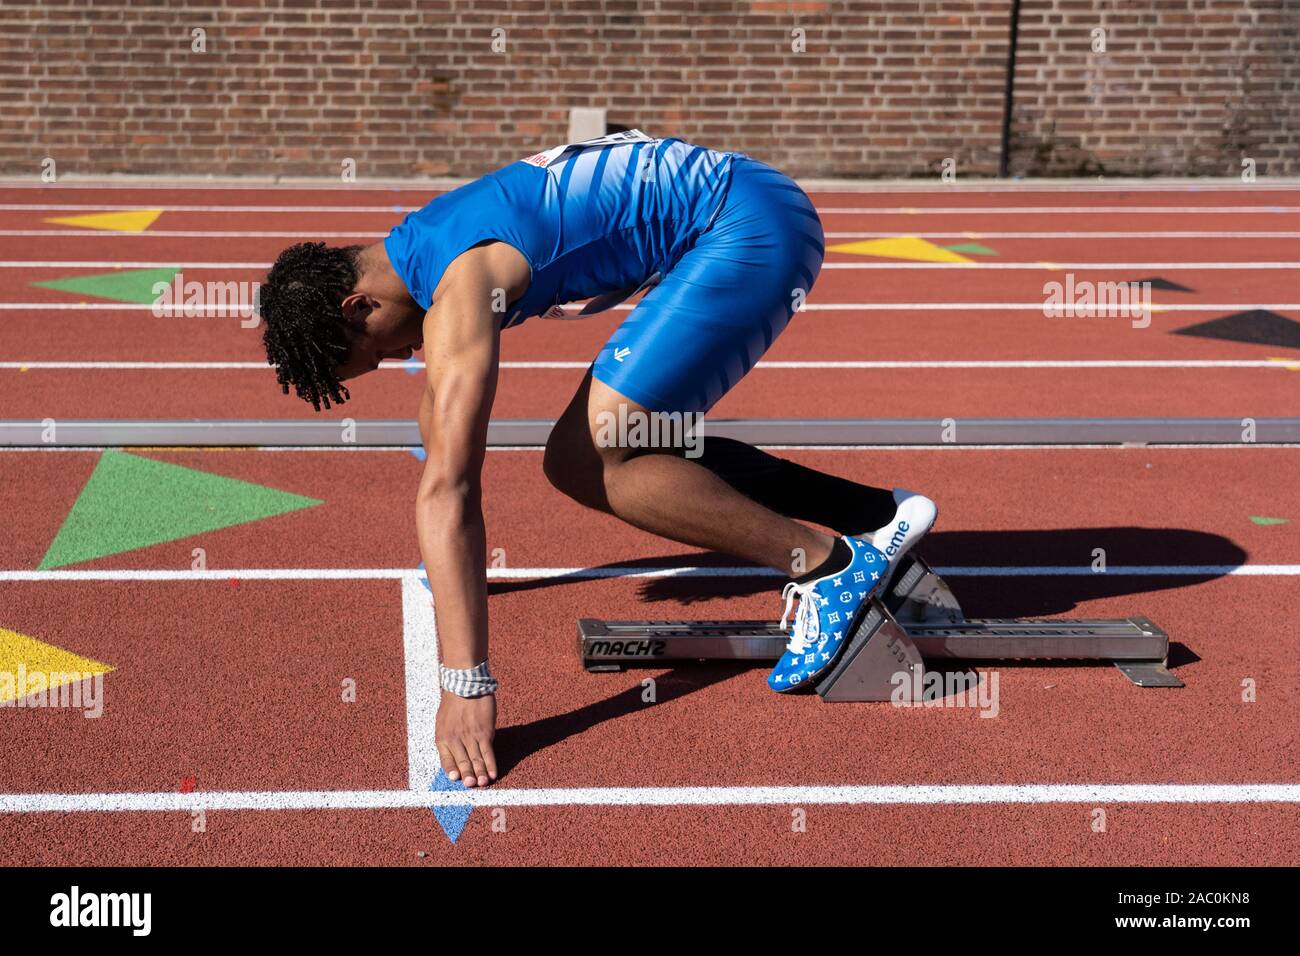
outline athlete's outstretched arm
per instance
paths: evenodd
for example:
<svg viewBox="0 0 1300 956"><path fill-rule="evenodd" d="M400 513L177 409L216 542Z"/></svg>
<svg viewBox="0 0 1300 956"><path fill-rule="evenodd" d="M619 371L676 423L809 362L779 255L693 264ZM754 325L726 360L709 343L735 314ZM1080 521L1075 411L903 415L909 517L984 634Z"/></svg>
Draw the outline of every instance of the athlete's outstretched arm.
<svg viewBox="0 0 1300 956"><path fill-rule="evenodd" d="M497 381L498 336L495 317L469 282L452 288L426 315L424 348L428 374L424 402L427 418L426 461L417 499L417 532L436 601L441 661L450 668L470 668L487 658L486 607L486 546L481 504L481 469L485 452L488 421Z"/></svg>
<svg viewBox="0 0 1300 956"><path fill-rule="evenodd" d="M485 454L489 417L497 383L501 301L527 285L528 265L515 250L496 245L473 248L456 259L442 277L424 321L424 352L428 375L419 416L427 457L417 499L416 530L434 598L441 662L450 669L470 669L489 660L486 573L486 534L481 503L481 472ZM486 785L498 775L492 744L495 722L495 695L463 697L444 688L437 720L437 743L444 770L450 779L462 779L466 786Z"/></svg>

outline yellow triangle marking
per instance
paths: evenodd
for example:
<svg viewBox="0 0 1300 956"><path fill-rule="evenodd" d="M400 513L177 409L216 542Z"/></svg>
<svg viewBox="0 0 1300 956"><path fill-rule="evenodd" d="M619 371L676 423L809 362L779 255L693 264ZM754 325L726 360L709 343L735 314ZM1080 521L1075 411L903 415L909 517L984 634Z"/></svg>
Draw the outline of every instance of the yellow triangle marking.
<svg viewBox="0 0 1300 956"><path fill-rule="evenodd" d="M93 675L111 672L114 667L73 653L11 630L0 628L0 705L72 683L77 683Z"/></svg>
<svg viewBox="0 0 1300 956"><path fill-rule="evenodd" d="M913 261L936 262L971 263L975 261L916 236L901 236L881 239L867 240L828 247L830 251Z"/></svg>
<svg viewBox="0 0 1300 956"><path fill-rule="evenodd" d="M1275 357L1268 357L1269 361L1279 363L1285 369L1291 371L1300 371L1300 363L1293 358Z"/></svg>
<svg viewBox="0 0 1300 956"><path fill-rule="evenodd" d="M149 210L134 210L91 214L66 217L48 218L43 221L48 223L124 232L143 232L164 212L160 208Z"/></svg>

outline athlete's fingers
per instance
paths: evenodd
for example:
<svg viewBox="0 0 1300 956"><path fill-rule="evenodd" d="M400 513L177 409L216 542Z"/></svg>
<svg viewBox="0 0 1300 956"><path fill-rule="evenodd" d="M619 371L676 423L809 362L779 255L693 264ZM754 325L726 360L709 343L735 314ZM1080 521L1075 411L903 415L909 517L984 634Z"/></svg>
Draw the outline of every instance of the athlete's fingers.
<svg viewBox="0 0 1300 956"><path fill-rule="evenodd" d="M440 744L440 750L445 747L455 769L448 771L448 777L453 780L460 779L467 787L477 785L477 777L473 766L462 740L454 739L444 744Z"/></svg>
<svg viewBox="0 0 1300 956"><path fill-rule="evenodd" d="M498 769L491 739L483 738L478 741L481 752L488 776L491 780L496 781L498 774Z"/></svg>
<svg viewBox="0 0 1300 956"><path fill-rule="evenodd" d="M454 780L459 779L459 772L449 746L441 741L436 744L439 753L442 769L449 779Z"/></svg>
<svg viewBox="0 0 1300 956"><path fill-rule="evenodd" d="M486 762L481 752L479 741L473 738L466 738L464 743L476 781L481 786L486 786L489 782L487 771Z"/></svg>

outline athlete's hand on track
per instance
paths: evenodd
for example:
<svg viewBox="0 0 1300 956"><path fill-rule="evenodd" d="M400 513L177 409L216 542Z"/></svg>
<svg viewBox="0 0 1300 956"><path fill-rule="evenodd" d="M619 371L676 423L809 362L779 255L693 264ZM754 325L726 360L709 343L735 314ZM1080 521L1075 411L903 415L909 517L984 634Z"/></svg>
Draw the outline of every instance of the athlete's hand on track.
<svg viewBox="0 0 1300 956"><path fill-rule="evenodd" d="M436 725L436 741L444 771L450 780L463 780L465 787L484 786L497 779L497 767L492 746L495 730L496 704L494 695L467 699L445 691L441 698Z"/></svg>

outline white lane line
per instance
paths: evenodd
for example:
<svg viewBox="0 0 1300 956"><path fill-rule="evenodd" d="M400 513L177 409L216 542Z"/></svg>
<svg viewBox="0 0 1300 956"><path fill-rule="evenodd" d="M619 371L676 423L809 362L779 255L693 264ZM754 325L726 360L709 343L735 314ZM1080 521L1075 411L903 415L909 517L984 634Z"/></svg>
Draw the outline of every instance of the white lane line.
<svg viewBox="0 0 1300 956"><path fill-rule="evenodd" d="M114 231L94 229L0 229L0 237L48 237L52 238L91 237L110 239L141 238L277 238L302 240L309 232L314 239L344 238L363 239L375 239L387 236L389 231L343 231L306 229L295 231L197 230L149 230L141 232Z"/></svg>
<svg viewBox="0 0 1300 956"><path fill-rule="evenodd" d="M304 229L291 231L231 230L150 230L139 232L114 231L90 229L0 229L0 237L47 237L51 238L96 237L107 239L148 238L265 238L301 239L309 232L316 239L345 238L362 238L375 239L387 236L388 231L345 231ZM1300 231L1063 231L981 231L919 231L906 234L923 238L946 239L1012 239L1195 238L1227 239L1232 238L1262 238L1289 239L1300 238ZM826 239L896 238L903 234L896 231L825 232Z"/></svg>
<svg viewBox="0 0 1300 956"><path fill-rule="evenodd" d="M52 311L102 311L153 312L157 306L153 303L93 302L2 302L0 310L33 312ZM170 319L235 317L249 318L253 316L251 306L214 305L191 306L190 314L186 314L186 306L166 307L160 309L157 317Z"/></svg>
<svg viewBox="0 0 1300 956"><path fill-rule="evenodd" d="M408 788L422 793L427 791L441 765L435 741L435 723L440 700L439 662L436 625L430 592L416 576L406 575L402 579L403 634L405 673L408 762Z"/></svg>
<svg viewBox="0 0 1300 956"><path fill-rule="evenodd" d="M955 302L887 303L831 303L805 304L802 311L1025 311L1043 313L1046 308L1043 302L1029 303ZM1202 312L1262 310L1292 310L1300 308L1300 304L1288 303L1256 304L1137 302L1132 307L1149 306L1152 312ZM626 308L620 304L619 309Z"/></svg>
<svg viewBox="0 0 1300 956"><path fill-rule="evenodd" d="M897 302L805 304L800 311L812 312L823 311L1030 311L1042 313L1047 307L1042 301L1030 303L961 302ZM1135 302L1132 307L1139 308L1148 304L1153 312L1196 312L1264 310L1300 310L1300 303L1192 303L1170 302L1153 303ZM0 302L0 310L31 312L54 311L153 311L154 304L81 302L77 303ZM197 307L203 315L186 315L180 310L159 316L159 318L215 318L226 317L249 318L249 308L244 306L213 306ZM630 311L636 306L624 302L610 311Z"/></svg>
<svg viewBox="0 0 1300 956"><path fill-rule="evenodd" d="M1253 368L1284 369L1300 367L1300 356L1294 359L1226 360L900 360L842 360L760 361L754 368L773 370L817 370L992 369L1095 369L1099 368L1178 369ZM266 362L157 362L135 361L0 361L0 370L97 370L116 371L129 370L267 370ZM591 361L506 361L499 364L502 370L580 370L588 368ZM379 370L416 371L426 369L422 361L385 361L380 364Z"/></svg>
<svg viewBox="0 0 1300 956"><path fill-rule="evenodd" d="M816 207L819 214L872 215L952 215L975 214L987 215L1096 214L1289 214L1300 213L1300 206L1260 205L1176 206L1016 206L874 207L869 206L849 207L820 206Z"/></svg>
<svg viewBox="0 0 1300 956"><path fill-rule="evenodd" d="M472 180L449 177L438 177L426 179L375 179L344 184L338 178L299 178L283 181L259 177L218 180L196 175L123 174L112 179L73 175L61 177L59 183L44 183L26 178L0 177L0 189L38 190L48 195L88 191L97 193L106 189L145 192L249 192L253 193L311 191L349 195L360 193L429 193L452 190ZM1224 187L1207 180L1204 191L1244 192L1240 185L1229 181ZM1267 191L1287 191L1286 182L1280 180L1269 185ZM1123 188L1113 187L1118 192L1153 191L1149 182L1146 187ZM1168 185L1178 188L1189 188L1172 181ZM149 209L159 208L156 203L142 206Z"/></svg>
<svg viewBox="0 0 1300 956"><path fill-rule="evenodd" d="M1180 238L1300 238L1300 232L1292 231L1131 231L1125 230L1109 231L921 231L908 234L923 238L964 239L1000 238L1011 239L1069 239ZM825 232L825 239L850 239L897 238L901 235L896 231L852 232Z"/></svg>
<svg viewBox="0 0 1300 956"><path fill-rule="evenodd" d="M861 270L899 270L936 269L988 271L1022 270L1027 271L1199 271L1224 270L1238 271L1259 270L1292 270L1300 268L1300 262L1283 261L1271 262L1235 262L1231 261L1205 262L1052 262L1047 261L1027 262L992 260L979 260L968 262L876 262L836 261L823 263L822 269Z"/></svg>
<svg viewBox="0 0 1300 956"><path fill-rule="evenodd" d="M1052 451L1079 449L1118 451L1144 450L1152 452L1169 449L1197 450L1208 449L1293 449L1296 445L1270 442L1185 444L1165 443L1152 445L1136 444L1099 444L1077 443L1055 444L897 444L846 445L760 444L758 448L783 450L872 452L883 451L942 451L1019 450ZM232 452L275 452L410 453L419 446L307 445L296 446L252 445L248 446L124 446L129 450L145 450L225 453ZM95 453L122 446L0 446L0 453ZM485 450L489 453L516 452L542 453L545 449L540 445L492 445Z"/></svg>
<svg viewBox="0 0 1300 956"><path fill-rule="evenodd" d="M895 805L1039 804L1294 803L1300 800L1300 785L1271 783L1127 784L1078 784L838 785L536 788L532 789L488 788L459 791L379 790L62 793L0 793L0 813L141 812L316 810L418 808L441 806L549 806L553 807L680 806Z"/></svg>
<svg viewBox="0 0 1300 956"><path fill-rule="evenodd" d="M912 270L921 269L973 270L1113 270L1125 271L1140 270L1229 270L1236 271L1300 269L1300 261L1130 262L1093 262L1005 261L1000 259L965 262L911 262L901 261L843 262L839 261L823 263L822 269ZM107 260L0 260L0 269L74 269L85 268L122 269L171 268L194 270L267 270L273 262L201 261L184 264L176 262Z"/></svg>
<svg viewBox="0 0 1300 956"><path fill-rule="evenodd" d="M42 269L85 268L134 269L157 268L222 269L269 269L273 262L244 262L232 261L220 262L204 261L185 264L175 261L133 261L111 260L0 260L0 268L38 268Z"/></svg>
<svg viewBox="0 0 1300 956"><path fill-rule="evenodd" d="M1233 205L1183 206L1165 205L1131 206L1100 205L1092 206L869 206L847 207L817 206L819 214L868 215L957 215L966 214L997 215L1094 214L1144 215L1155 214L1300 214L1300 206L1267 205ZM348 205L154 204L32 203L0 203L0 211L64 212L69 211L145 211L215 213L294 213L327 214L371 213L383 214L412 212L421 209L421 205ZM443 190L430 190L430 200Z"/></svg>
<svg viewBox="0 0 1300 956"><path fill-rule="evenodd" d="M70 446L16 447L0 445L0 454L10 452L102 452L109 447L137 451L143 450L224 453L234 451L271 452L333 452L356 453L360 452L401 453L411 453L420 446L304 445L191 446L177 445L151 446ZM514 451L541 452L545 449L540 445L497 445L487 447L486 452L509 452ZM1260 443L1253 443L1255 447L1286 447ZM1220 447L1209 445L1186 446L1187 447ZM1161 445L1160 447L1183 447L1171 445ZM1114 447L1106 445L1085 447ZM953 446L952 447L978 447L978 446ZM813 447L835 447L831 446L808 446ZM879 448L891 446L872 446Z"/></svg>
<svg viewBox="0 0 1300 956"><path fill-rule="evenodd" d="M265 362L159 362L125 361L13 362L0 362L0 369L39 370L245 370L270 368ZM381 368L402 368L401 364L381 363Z"/></svg>
<svg viewBox="0 0 1300 956"><path fill-rule="evenodd" d="M195 581L227 582L233 578L241 581L410 580L423 589L419 572L405 568L238 568L198 570L174 569L29 570L25 569L0 570L0 583ZM1283 577L1300 576L1300 564L1248 564L1240 565L1111 565L1101 574L1089 566L1032 566L940 567L935 569L943 576L964 577L1216 577L1230 576ZM746 566L609 566L585 567L546 567L488 568L486 574L487 580L544 580L549 579L592 580L623 578L781 578L781 573L767 568Z"/></svg>
<svg viewBox="0 0 1300 956"><path fill-rule="evenodd" d="M931 444L814 445L792 444L764 444L755 446L766 449L790 451L838 451L875 452L879 451L1010 450L1045 451L1078 449L1124 451L1140 450L1146 452L1161 449L1180 449L1187 450L1260 448L1281 449L1295 449L1295 444L1264 442L1245 443L1158 444L1150 445L1139 443L1109 444L1069 443L1057 444ZM492 450L545 450L538 446L495 446Z"/></svg>
<svg viewBox="0 0 1300 956"><path fill-rule="evenodd" d="M932 198L936 191L967 195L991 194L1122 193L1187 193L1196 195L1282 193L1300 191L1300 178L1270 177L1247 183L1236 177L1157 178L1128 179L1034 178L1006 181L972 178L946 183L936 180L919 185L917 179L872 180L802 177L798 181L803 188L818 192L880 194L912 194ZM456 177L402 178L379 178L343 184L337 177L273 179L268 177L248 177L213 180L206 177L185 175L125 174L112 177L76 175L63 176L58 183L44 183L33 177L0 177L0 189L35 190L51 196L59 193L111 189L151 192L178 192L245 191L254 193L308 191L345 194L421 192L449 190L471 181Z"/></svg>
<svg viewBox="0 0 1300 956"><path fill-rule="evenodd" d="M0 203L0 211L50 211L54 212L75 211L144 211L218 213L369 213L407 213L424 207L418 205L351 205L347 204L327 205L176 204L156 204L24 203ZM1258 207L1239 207L1247 210L1264 212L1271 211L1276 207L1262 206ZM429 199L441 194L444 190L429 190Z"/></svg>

